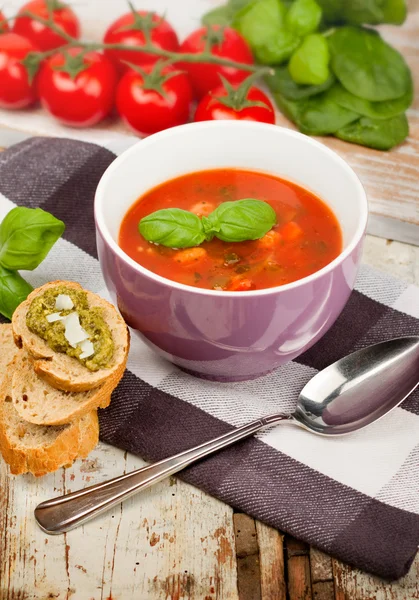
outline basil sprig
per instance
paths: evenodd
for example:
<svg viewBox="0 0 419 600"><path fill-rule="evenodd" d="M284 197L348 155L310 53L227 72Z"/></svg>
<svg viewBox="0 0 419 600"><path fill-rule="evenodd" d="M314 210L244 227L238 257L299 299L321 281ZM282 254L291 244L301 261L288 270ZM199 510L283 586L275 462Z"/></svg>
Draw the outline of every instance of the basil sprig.
<svg viewBox="0 0 419 600"><path fill-rule="evenodd" d="M39 208L34 209L23 207L16 207L9 212L0 224L0 313L10 319L14 311L20 303L24 301L33 288L20 275L17 270L33 270L42 262L54 244L64 232L65 224L49 213Z"/></svg>
<svg viewBox="0 0 419 600"><path fill-rule="evenodd" d="M56 218L51 214L39 208L34 209L23 207L16 207L9 212L0 224L0 264L8 270L33 270L44 260L51 248L63 233L65 228L64 223Z"/></svg>
<svg viewBox="0 0 419 600"><path fill-rule="evenodd" d="M225 242L239 242L258 239L264 236L276 223L276 214L273 208L266 202L249 198L240 200L221 203L208 217L200 218L192 212L176 208L161 209L143 218L139 223L139 232L147 241L173 248L185 248L197 246L216 237Z"/></svg>

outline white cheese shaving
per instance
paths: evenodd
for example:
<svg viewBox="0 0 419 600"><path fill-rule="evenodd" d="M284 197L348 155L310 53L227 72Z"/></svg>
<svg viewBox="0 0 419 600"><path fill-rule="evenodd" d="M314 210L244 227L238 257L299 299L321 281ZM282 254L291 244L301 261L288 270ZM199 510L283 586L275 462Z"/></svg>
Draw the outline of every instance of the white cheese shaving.
<svg viewBox="0 0 419 600"><path fill-rule="evenodd" d="M93 343L89 340L85 340L79 344L79 348L83 351L82 352L79 357L79 358L84 359L89 357L93 355L94 353L94 347Z"/></svg>
<svg viewBox="0 0 419 600"><path fill-rule="evenodd" d="M52 313L46 316L46 320L50 323L52 323L58 321L63 321L67 318L66 317L57 312L58 313Z"/></svg>
<svg viewBox="0 0 419 600"><path fill-rule="evenodd" d="M76 311L69 314L66 318L64 322L65 326L65 337L71 346L75 348L82 342L89 339L88 333L81 327L80 323L79 316Z"/></svg>
<svg viewBox="0 0 419 600"><path fill-rule="evenodd" d="M60 311L63 310L71 310L74 306L73 302L70 296L69 296L65 294L60 294L56 296L55 308Z"/></svg>

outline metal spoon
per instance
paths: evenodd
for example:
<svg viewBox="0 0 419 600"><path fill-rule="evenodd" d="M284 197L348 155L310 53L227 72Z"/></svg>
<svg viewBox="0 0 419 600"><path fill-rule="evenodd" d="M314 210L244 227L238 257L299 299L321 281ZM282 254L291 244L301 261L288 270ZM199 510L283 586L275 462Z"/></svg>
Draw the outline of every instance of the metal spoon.
<svg viewBox="0 0 419 600"><path fill-rule="evenodd" d="M129 497L197 461L242 439L252 435L264 427L283 422L293 424L320 435L333 436L351 433L372 423L396 407L415 389L419 382L419 336L398 338L377 344L355 352L336 362L317 374L306 385L299 396L296 409L292 415L279 414L267 416L179 454L113 479L39 504L35 510L35 518L42 530L49 534L63 533L78 526Z"/></svg>

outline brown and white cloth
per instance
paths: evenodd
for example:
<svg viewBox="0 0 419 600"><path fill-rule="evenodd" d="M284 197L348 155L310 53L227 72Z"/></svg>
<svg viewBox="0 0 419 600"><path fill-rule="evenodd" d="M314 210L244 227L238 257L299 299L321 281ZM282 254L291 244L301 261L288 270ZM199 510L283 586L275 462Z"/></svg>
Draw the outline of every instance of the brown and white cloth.
<svg viewBox="0 0 419 600"><path fill-rule="evenodd" d="M408 571L419 543L419 391L415 391L399 408L370 427L348 436L336 439L322 438L287 425L273 428L207 459L184 471L181 477L234 507L311 544L348 563L388 579L398 578ZM419 288L397 280L364 266L359 275L356 287L344 311L328 334L310 350L294 361L257 380L242 383L224 384L203 381L190 376L157 356L134 335L127 371L108 409L100 412L101 440L135 453L151 461L166 457L268 413L293 410L300 388L320 370L355 349L393 337L419 334ZM41 207L67 223L65 234L39 268L23 275L35 286L57 279L75 280L95 292L108 297L96 255L93 213L93 199L96 186L103 172L115 157L113 153L97 145L65 139L31 138L0 154L0 221L14 205Z"/></svg>

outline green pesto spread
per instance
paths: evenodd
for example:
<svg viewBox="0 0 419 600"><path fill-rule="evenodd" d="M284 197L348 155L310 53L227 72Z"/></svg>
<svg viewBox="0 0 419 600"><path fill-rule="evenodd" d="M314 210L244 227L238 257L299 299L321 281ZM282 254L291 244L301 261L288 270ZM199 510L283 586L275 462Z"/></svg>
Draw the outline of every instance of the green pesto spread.
<svg viewBox="0 0 419 600"><path fill-rule="evenodd" d="M66 354L77 359L91 371L96 371L109 366L114 353L114 344L111 332L102 315L101 309L97 307L89 308L86 292L72 289L64 286L58 286L48 290L33 300L27 313L26 322L28 329L42 338L52 350ZM48 322L46 318L50 314L59 312L63 317L75 311L78 313L81 326L87 332L94 347L94 354L85 359L81 359L82 350L71 346L65 336L65 326L62 321ZM59 310L55 309L56 297L60 294L64 294L70 297L75 306L70 310Z"/></svg>

